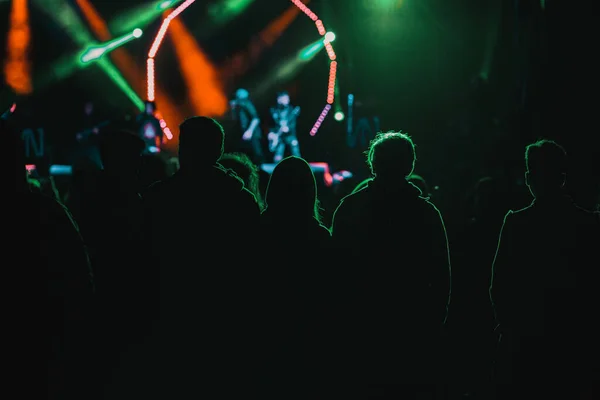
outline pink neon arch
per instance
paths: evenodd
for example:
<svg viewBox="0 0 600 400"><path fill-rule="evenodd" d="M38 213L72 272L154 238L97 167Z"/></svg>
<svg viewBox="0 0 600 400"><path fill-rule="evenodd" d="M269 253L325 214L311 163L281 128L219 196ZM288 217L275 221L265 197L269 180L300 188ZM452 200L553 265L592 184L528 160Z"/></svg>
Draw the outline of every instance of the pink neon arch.
<svg viewBox="0 0 600 400"><path fill-rule="evenodd" d="M156 35L148 53L147 62L147 97L148 101L155 101L155 57L163 41L171 21L174 19L197 0L186 0L171 12L163 21ZM157 115L166 138L169 140L173 138L172 132L171 132L163 118Z"/></svg>
<svg viewBox="0 0 600 400"><path fill-rule="evenodd" d="M147 97L148 101L155 101L155 57L163 41L171 21L179 15L192 4L197 0L187 0L173 10L163 21L159 30L148 53L147 64ZM330 61L328 86L326 104L310 132L311 136L315 135L328 114L335 99L335 87L337 71L337 64L335 52L330 42L325 41L324 45ZM321 36L325 36L326 30L323 23L315 13L300 0L289 0L315 23L316 28ZM172 134L162 118L160 122L165 134L168 139L172 139Z"/></svg>
<svg viewBox="0 0 600 400"><path fill-rule="evenodd" d="M311 137L315 135L331 109L333 103L335 98L335 87L337 72L337 67L336 54L331 43L328 41L324 41L324 46L330 60L329 77L326 104L313 126L310 132ZM327 32L323 23L315 13L300 0L289 0L313 21L320 35L325 36Z"/></svg>

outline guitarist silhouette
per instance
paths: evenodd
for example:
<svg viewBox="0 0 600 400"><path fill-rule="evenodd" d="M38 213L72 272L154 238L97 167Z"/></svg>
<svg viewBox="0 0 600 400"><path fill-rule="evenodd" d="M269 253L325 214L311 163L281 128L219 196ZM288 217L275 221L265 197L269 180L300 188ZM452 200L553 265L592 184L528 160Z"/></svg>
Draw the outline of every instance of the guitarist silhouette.
<svg viewBox="0 0 600 400"><path fill-rule="evenodd" d="M285 155L287 149L292 156L301 157L299 143L296 134L296 125L297 117L300 112L300 106L292 107L290 103L290 95L286 92L281 92L277 94L277 106L270 109L274 125L268 135L269 143L269 150L274 153L273 162L277 163L282 160Z"/></svg>

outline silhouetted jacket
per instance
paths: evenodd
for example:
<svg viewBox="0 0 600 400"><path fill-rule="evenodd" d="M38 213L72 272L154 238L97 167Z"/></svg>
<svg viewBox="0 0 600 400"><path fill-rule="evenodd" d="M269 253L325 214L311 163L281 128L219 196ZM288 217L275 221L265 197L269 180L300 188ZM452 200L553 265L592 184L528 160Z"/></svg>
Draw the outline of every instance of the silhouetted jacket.
<svg viewBox="0 0 600 400"><path fill-rule="evenodd" d="M253 196L238 177L216 164L191 172L181 170L171 177L153 185L142 195L146 204L149 257L146 264L146 272L154 279L148 280L158 301L151 335L122 362L122 375L114 377L114 392L125 398L141 396L147 398L179 397L207 395L212 387L219 386L224 393L248 388L247 382L253 379L261 349L265 348L259 342L264 335L260 328L260 314L263 308L258 302L255 295L264 292L256 278L256 271L247 264L256 261L249 255L255 241L260 212Z"/></svg>
<svg viewBox="0 0 600 400"><path fill-rule="evenodd" d="M513 383L558 381L562 384L574 381L589 382L598 378L592 376L597 365L598 349L596 318L599 306L597 291L600 235L600 220L597 215L575 206L568 197L556 197L546 199L538 198L529 206L521 210L508 212L504 221L492 270L492 279L490 294L502 335L502 360L508 359L511 369L501 369L500 374L512 370L507 376Z"/></svg>
<svg viewBox="0 0 600 400"><path fill-rule="evenodd" d="M534 200L530 206L517 211L509 211L505 217L493 266L493 278L490 291L499 322L508 329L515 329L528 334L539 334L545 331L545 319L577 318L571 307L579 308L583 303L598 302L587 298L587 290L594 292L598 268L600 261L598 253L600 242L600 224L597 213L592 213L576 206L568 197L562 196L554 198Z"/></svg>
<svg viewBox="0 0 600 400"><path fill-rule="evenodd" d="M439 382L434 368L439 364L441 337L446 316L450 290L450 265L447 239L441 215L432 203L422 197L419 188L405 181L387 183L376 178L364 188L344 198L334 214L332 236L341 261L337 270L340 305L338 314L347 319L336 324L345 328L338 333L357 354L345 362L357 370L364 369L357 379L375 383L432 383Z"/></svg>
<svg viewBox="0 0 600 400"><path fill-rule="evenodd" d="M155 261L161 258L167 266L177 259L182 263L200 265L217 262L234 265L254 247L259 218L259 209L253 194L245 189L243 181L232 172L219 165L213 165L197 171L179 171L172 176L151 186L143 195L147 216L146 232L151 236L149 240L153 249ZM230 251L232 247L238 249L234 252ZM178 251L166 251L172 248Z"/></svg>
<svg viewBox="0 0 600 400"><path fill-rule="evenodd" d="M404 288L416 292L425 297L432 308L429 317L442 324L445 319L450 292L450 264L448 244L443 220L437 208L429 201L421 196L420 189L405 180L388 184L375 178L363 189L344 198L335 212L332 227L332 236L337 248L344 252L343 258L354 266L362 265L368 270L382 269L388 277L397 280L387 281L399 289Z"/></svg>
<svg viewBox="0 0 600 400"><path fill-rule="evenodd" d="M42 194L26 192L15 195L16 207L10 210L12 214L1 228L12 238L2 250L7 266L19 275L10 282L14 287L17 303L13 308L18 311L16 319L9 319L26 343L19 347L22 359L29 360L43 357L48 367L48 399L74 399L89 387L91 361L94 338L90 336L89 324L93 316L93 291L92 272L86 250L78 230L67 209L55 200ZM25 360L24 370L20 370L21 365L15 365L11 367L15 374L27 374L31 367ZM42 285L36 286L37 281Z"/></svg>
<svg viewBox="0 0 600 400"><path fill-rule="evenodd" d="M261 214L261 245L257 250L266 257L262 270L264 274L265 289L268 294L266 306L270 315L267 332L269 336L268 345L270 363L269 376L272 380L269 386L283 388L286 394L292 387L296 394L304 393L317 384L315 360L322 357L322 336L323 328L322 319L330 317L328 305L325 299L333 291L330 283L331 259L327 256L331 251L331 238L329 230L321 224L311 214L298 216L293 207L282 214L269 208Z"/></svg>
<svg viewBox="0 0 600 400"><path fill-rule="evenodd" d="M195 228L207 228L211 226L218 229L225 228L222 223L238 222L243 226L246 222L255 225L248 227L255 229L258 222L259 210L253 194L245 188L242 180L234 173L217 164L198 171L179 171L171 177L154 184L145 191L143 196L147 209L154 212L153 218L160 218L164 206L168 211L169 217L167 218L170 226L184 225L191 226L201 220L204 226L196 226ZM181 216L181 220L176 219Z"/></svg>

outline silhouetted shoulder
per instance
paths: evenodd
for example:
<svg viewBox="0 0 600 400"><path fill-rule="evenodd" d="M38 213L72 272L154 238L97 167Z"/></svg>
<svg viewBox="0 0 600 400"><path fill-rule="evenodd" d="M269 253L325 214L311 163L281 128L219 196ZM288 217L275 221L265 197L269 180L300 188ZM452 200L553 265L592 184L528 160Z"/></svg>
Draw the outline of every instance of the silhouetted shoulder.
<svg viewBox="0 0 600 400"><path fill-rule="evenodd" d="M257 204L258 204L255 195L249 190L245 186L243 179L238 176L233 170L229 169L220 166L216 168L216 169L223 173L228 180L231 185L230 189L235 192L235 191L239 192L241 197L247 198Z"/></svg>
<svg viewBox="0 0 600 400"><path fill-rule="evenodd" d="M427 209L428 209L433 213L441 216L441 213L435 204L428 199L430 198L423 197L419 197L419 199L423 204L423 206Z"/></svg>
<svg viewBox="0 0 600 400"><path fill-rule="evenodd" d="M522 216L532 211L532 207L530 206L529 206L516 210L509 210L506 215L513 215Z"/></svg>
<svg viewBox="0 0 600 400"><path fill-rule="evenodd" d="M586 226L590 228L596 235L600 234L600 213L587 210L577 206L574 206L574 215L576 219L576 224L579 226Z"/></svg>
<svg viewBox="0 0 600 400"><path fill-rule="evenodd" d="M340 229L335 229L341 226L345 226L352 222L355 215L354 211L358 209L369 210L368 203L370 200L365 187L344 197L338 205L334 213L332 224L331 234L338 234Z"/></svg>
<svg viewBox="0 0 600 400"><path fill-rule="evenodd" d="M172 183L172 177L171 177L155 182L143 190L141 193L142 198L146 199L147 198L151 198L157 195L165 190L168 190L168 188Z"/></svg>
<svg viewBox="0 0 600 400"><path fill-rule="evenodd" d="M501 229L501 234L505 241L508 236L512 236L514 232L519 230L515 226L526 224L527 225L526 221L530 219L530 216L533 212L531 206L528 206L518 210L509 210L504 217L503 222Z"/></svg>
<svg viewBox="0 0 600 400"><path fill-rule="evenodd" d="M354 192L343 197L338 206L338 208L342 207L343 206L353 205L357 205L366 200L367 194L367 186L364 187Z"/></svg>
<svg viewBox="0 0 600 400"><path fill-rule="evenodd" d="M516 210L509 210L508 214L516 214L520 216L526 215L526 214L531 212L534 211L533 204L533 203L523 208Z"/></svg>
<svg viewBox="0 0 600 400"><path fill-rule="evenodd" d="M504 224L506 224L508 220L509 221L511 222L524 220L530 217L535 211L531 205L528 206L517 210L509 210L506 214L504 218Z"/></svg>
<svg viewBox="0 0 600 400"><path fill-rule="evenodd" d="M600 214L600 212L587 210L574 204L573 205L577 213L588 218L597 219Z"/></svg>
<svg viewBox="0 0 600 400"><path fill-rule="evenodd" d="M70 290L83 290L93 288L93 276L86 247L80 234L79 229L70 212L65 206L56 200L43 194L35 193L27 193L22 199L23 212L29 213L36 221L29 219L29 223L39 224L35 232L39 245L39 254L49 267L48 273L49 285L56 280L67 280L71 282Z"/></svg>
<svg viewBox="0 0 600 400"><path fill-rule="evenodd" d="M319 224L318 228L319 236L325 240L331 238L331 233L329 229L323 225L321 224Z"/></svg>
<svg viewBox="0 0 600 400"><path fill-rule="evenodd" d="M559 237L568 236L566 232L577 232L577 237L598 237L600 234L600 225L598 217L596 213L584 209L569 201L563 201L558 203L547 205L537 205L535 201L532 204L522 209L514 211L509 211L504 218L503 228L504 236L513 235L517 237L528 237L529 240L534 240L533 235L539 239L543 237L547 239L549 234L552 232Z"/></svg>
<svg viewBox="0 0 600 400"><path fill-rule="evenodd" d="M242 179L238 177L236 173L221 166L217 165L211 167L197 176L188 176L180 171L168 178L154 183L144 190L143 195L148 196L152 196L164 191L170 191L172 186L177 186L182 185L186 186L197 180L197 183L201 184L205 182L209 184L215 184L219 185L221 189L242 192L244 191L244 183Z"/></svg>
<svg viewBox="0 0 600 400"><path fill-rule="evenodd" d="M41 212L40 216L44 221L43 222L51 224L57 224L61 226L66 226L73 229L78 235L79 231L79 228L67 207L55 199L43 194L31 192L27 194L27 200L24 205L28 207L32 207L32 210L38 209Z"/></svg>
<svg viewBox="0 0 600 400"><path fill-rule="evenodd" d="M235 181L235 184L232 182L233 190L237 190L242 193L243 196L251 197L255 202L257 200L256 199L253 193L245 187L244 181L232 170L227 170L227 175L233 180L231 181Z"/></svg>

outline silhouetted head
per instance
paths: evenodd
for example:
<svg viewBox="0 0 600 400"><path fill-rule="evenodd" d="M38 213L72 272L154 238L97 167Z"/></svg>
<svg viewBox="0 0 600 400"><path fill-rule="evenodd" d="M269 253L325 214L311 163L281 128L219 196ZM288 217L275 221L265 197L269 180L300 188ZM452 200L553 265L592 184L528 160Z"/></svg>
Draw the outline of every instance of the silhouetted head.
<svg viewBox="0 0 600 400"><path fill-rule="evenodd" d="M154 114L156 111L156 106L155 102L151 101L145 101L145 110L144 110L147 115L154 115Z"/></svg>
<svg viewBox="0 0 600 400"><path fill-rule="evenodd" d="M224 131L222 126L215 120L209 117L198 116L187 119L180 124L179 147L179 161L181 170L191 170L211 166L216 164L223 154L224 148Z"/></svg>
<svg viewBox="0 0 600 400"><path fill-rule="evenodd" d="M286 106L290 104L290 97L288 92L284 91L277 93L277 104L282 106Z"/></svg>
<svg viewBox="0 0 600 400"><path fill-rule="evenodd" d="M247 100L249 97L249 92L245 89L241 88L237 90L235 96L237 100Z"/></svg>
<svg viewBox="0 0 600 400"><path fill-rule="evenodd" d="M274 212L283 213L293 216L304 217L306 218L313 217L319 221L319 208L317 196L317 187L315 178L312 170L310 166L304 159L297 157L289 157L282 160L274 169L271 175L267 189L266 197L267 209Z"/></svg>
<svg viewBox="0 0 600 400"><path fill-rule="evenodd" d="M419 188L422 194L422 196L426 197L430 197L430 193L429 188L425 180L422 176L416 174L412 174L408 176L407 180L414 185Z"/></svg>
<svg viewBox="0 0 600 400"><path fill-rule="evenodd" d="M367 154L367 162L371 170L372 174L378 178L389 180L405 179L413 172L416 160L415 146L411 138L406 133L390 131L386 133L378 133L375 138L371 141Z"/></svg>
<svg viewBox="0 0 600 400"><path fill-rule="evenodd" d="M559 194L562 190L566 182L567 162L567 155L565 149L554 141L548 140L540 140L527 146L525 153L525 159L527 171L525 175L527 186L534 197Z"/></svg>
<svg viewBox="0 0 600 400"><path fill-rule="evenodd" d="M133 132L128 130L118 129L114 130L108 130L100 133L99 140L99 149L101 161L104 170L116 175L126 175L137 174L141 164L141 156L145 148L145 142Z"/></svg>
<svg viewBox="0 0 600 400"><path fill-rule="evenodd" d="M261 209L263 208L262 196L261 196L259 187L260 181L258 168L252 161L249 156L243 153L225 153L218 162L225 167L234 171L244 182L246 188L254 194Z"/></svg>

